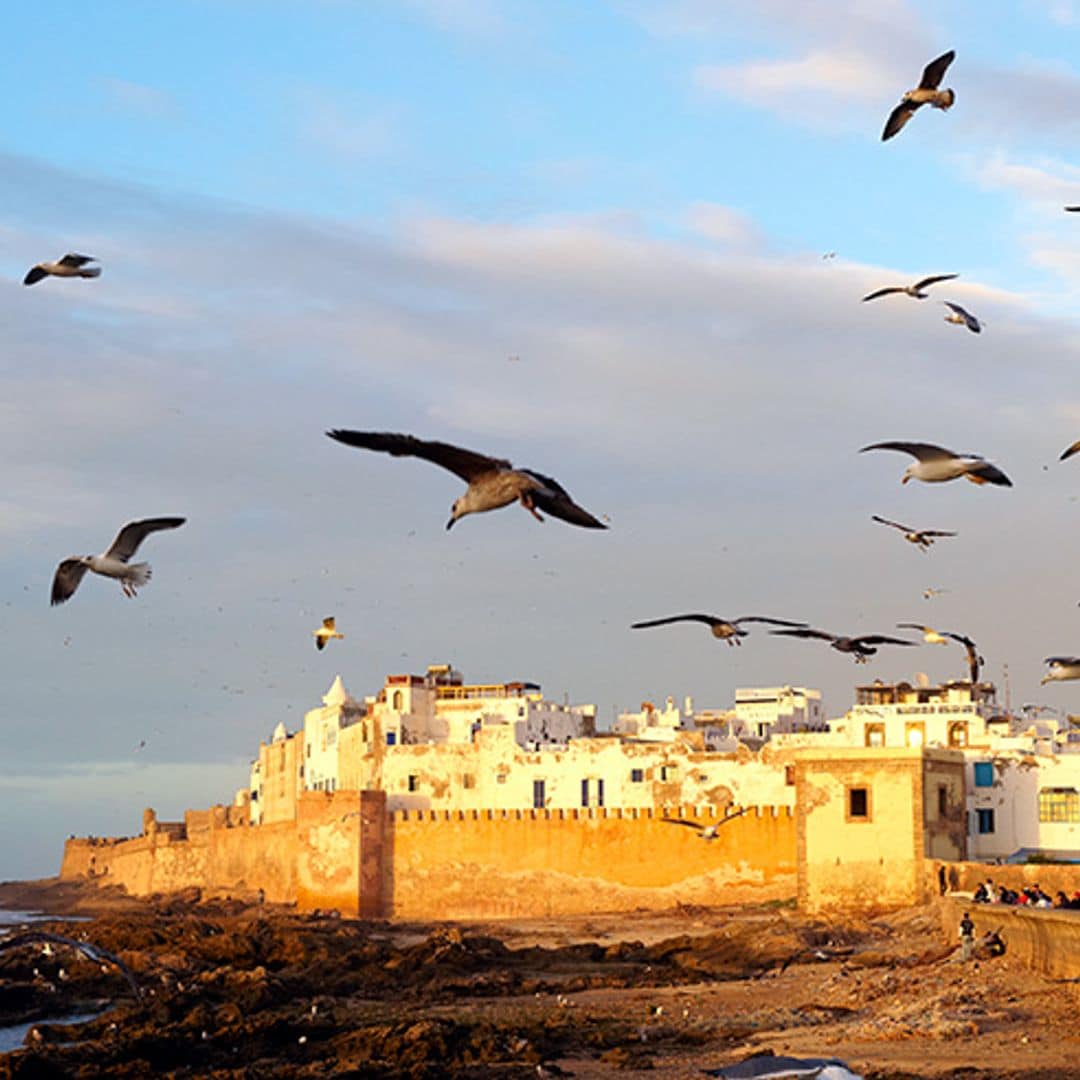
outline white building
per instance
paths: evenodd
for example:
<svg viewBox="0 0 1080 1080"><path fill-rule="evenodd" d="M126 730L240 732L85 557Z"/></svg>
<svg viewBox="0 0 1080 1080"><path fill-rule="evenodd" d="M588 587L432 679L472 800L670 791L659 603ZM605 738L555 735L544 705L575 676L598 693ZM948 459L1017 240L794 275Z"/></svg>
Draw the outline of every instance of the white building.
<svg viewBox="0 0 1080 1080"><path fill-rule="evenodd" d="M640 711L635 713L620 713L613 726L613 732L621 737L648 741L671 742L675 740L679 732L690 729L693 716L693 703L690 697L686 697L684 709L680 710L671 696L666 699L665 709L659 711L651 701L642 702Z"/></svg>
<svg viewBox="0 0 1080 1080"><path fill-rule="evenodd" d="M827 732L829 727L820 690L801 687L784 686L764 688L736 688L735 717L743 727L758 738L767 739L772 735L808 732Z"/></svg>

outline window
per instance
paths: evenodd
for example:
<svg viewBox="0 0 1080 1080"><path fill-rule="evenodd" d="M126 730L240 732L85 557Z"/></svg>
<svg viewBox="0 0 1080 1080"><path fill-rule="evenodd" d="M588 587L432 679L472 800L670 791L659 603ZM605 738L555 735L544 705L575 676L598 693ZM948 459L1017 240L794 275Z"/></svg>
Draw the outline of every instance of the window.
<svg viewBox="0 0 1080 1080"><path fill-rule="evenodd" d="M388 746L392 746L396 745L397 741L397 733L394 731L388 731L386 734L386 743Z"/></svg>
<svg viewBox="0 0 1080 1080"><path fill-rule="evenodd" d="M977 828L979 835L991 834L995 832L994 809L977 809Z"/></svg>
<svg viewBox="0 0 1080 1080"><path fill-rule="evenodd" d="M870 820L870 795L868 787L848 787L847 792L847 821L861 822Z"/></svg>
<svg viewBox="0 0 1080 1080"><path fill-rule="evenodd" d="M964 721L956 721L950 723L948 727L948 743L949 747L961 748L968 746L968 724Z"/></svg>
<svg viewBox="0 0 1080 1080"><path fill-rule="evenodd" d="M407 790L410 792L415 792L419 790L419 777L415 774L409 774L407 778Z"/></svg>
<svg viewBox="0 0 1080 1080"><path fill-rule="evenodd" d="M401 690L395 690L392 697L392 707L394 711L401 711L403 702L403 695Z"/></svg>
<svg viewBox="0 0 1080 1080"><path fill-rule="evenodd" d="M938 813L939 817L945 817L948 813L948 788L944 785L938 785Z"/></svg>
<svg viewBox="0 0 1080 1080"><path fill-rule="evenodd" d="M1042 788L1039 793L1039 822L1046 823L1080 822L1080 795L1075 788Z"/></svg>
<svg viewBox="0 0 1080 1080"><path fill-rule="evenodd" d="M604 807L604 780L600 778L596 780L596 805L600 807Z"/></svg>
<svg viewBox="0 0 1080 1080"><path fill-rule="evenodd" d="M987 761L985 762L977 762L974 766L974 782L976 787L992 787L994 782L994 767L992 762Z"/></svg>
<svg viewBox="0 0 1080 1080"><path fill-rule="evenodd" d="M918 722L909 722L905 724L905 745L909 747L919 747L925 744L925 723L920 721Z"/></svg>
<svg viewBox="0 0 1080 1080"><path fill-rule="evenodd" d="M633 768L631 771L630 779L632 783L640 783L644 781L644 770L640 768Z"/></svg>
<svg viewBox="0 0 1080 1080"><path fill-rule="evenodd" d="M581 784L581 807L589 807L589 779L582 779Z"/></svg>
<svg viewBox="0 0 1080 1080"><path fill-rule="evenodd" d="M885 746L885 725L880 723L870 723L865 725L865 745L868 747Z"/></svg>
<svg viewBox="0 0 1080 1080"><path fill-rule="evenodd" d="M785 778L785 785L791 786L795 784L795 766L790 764L785 766L784 772Z"/></svg>
<svg viewBox="0 0 1080 1080"><path fill-rule="evenodd" d="M533 809L543 809L546 804L546 785L544 779L538 779L533 781Z"/></svg>
<svg viewBox="0 0 1080 1080"><path fill-rule="evenodd" d="M462 784L464 789L473 789L475 786L475 774L465 773L462 778Z"/></svg>
<svg viewBox="0 0 1080 1080"><path fill-rule="evenodd" d="M673 765L662 765L660 768L660 780L664 782L676 780L677 776L677 767Z"/></svg>

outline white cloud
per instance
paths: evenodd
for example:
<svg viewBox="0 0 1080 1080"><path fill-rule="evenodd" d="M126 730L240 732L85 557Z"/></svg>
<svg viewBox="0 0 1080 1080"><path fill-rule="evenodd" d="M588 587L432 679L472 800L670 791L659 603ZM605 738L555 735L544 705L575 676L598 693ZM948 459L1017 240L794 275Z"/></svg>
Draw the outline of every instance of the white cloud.
<svg viewBox="0 0 1080 1080"><path fill-rule="evenodd" d="M764 238L755 223L746 215L729 207L709 202L697 202L690 207L686 216L687 225L696 233L727 248L745 251L755 250L762 246Z"/></svg>
<svg viewBox="0 0 1080 1080"><path fill-rule="evenodd" d="M342 101L340 96L324 89L308 86L296 91L297 113L296 122L303 140L344 159L365 159L385 157L401 148L404 112L399 106L357 101Z"/></svg>
<svg viewBox="0 0 1080 1080"><path fill-rule="evenodd" d="M173 118L179 115L178 103L172 95L160 89L144 84L118 78L105 78L100 81L108 103L119 110L147 119L159 120Z"/></svg>

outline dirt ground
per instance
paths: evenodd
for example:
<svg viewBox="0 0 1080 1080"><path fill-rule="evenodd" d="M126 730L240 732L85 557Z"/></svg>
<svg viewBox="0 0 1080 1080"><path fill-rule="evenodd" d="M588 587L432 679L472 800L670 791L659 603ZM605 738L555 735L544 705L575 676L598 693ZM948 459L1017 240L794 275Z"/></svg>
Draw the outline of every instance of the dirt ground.
<svg viewBox="0 0 1080 1080"><path fill-rule="evenodd" d="M360 922L225 901L197 903L194 896L145 902L37 883L0 887L0 906L94 913L89 922L45 925L112 951L132 973L145 995L140 1004L118 970L61 946L44 955L41 944L0 951L0 1027L35 1020L23 1049L0 1056L0 1080L10 1077L526 1077L567 1073L583 1078L643 1076L694 1077L763 1049L796 1056L837 1056L871 1080L925 1077L1080 1079L1080 984L1037 977L1008 956L962 964L932 909L914 909L870 919L809 920L786 904L479 924L429 925ZM90 1023L52 1024L47 1017L106 1009Z"/></svg>

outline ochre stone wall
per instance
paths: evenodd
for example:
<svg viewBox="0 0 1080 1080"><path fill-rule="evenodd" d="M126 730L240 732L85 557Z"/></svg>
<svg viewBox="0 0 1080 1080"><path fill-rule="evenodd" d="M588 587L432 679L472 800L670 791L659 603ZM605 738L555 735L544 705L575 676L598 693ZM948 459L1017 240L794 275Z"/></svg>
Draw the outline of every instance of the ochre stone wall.
<svg viewBox="0 0 1080 1080"><path fill-rule="evenodd" d="M718 904L792 897L796 885L794 816L789 808L754 808L721 826L717 840L703 841L694 829L663 822L661 812L619 810L466 812L398 812L390 815L385 839L384 888L389 904L386 914L398 918L474 918L533 916L670 907L678 903ZM709 825L725 812L719 807L699 816L689 808L667 815Z"/></svg>

